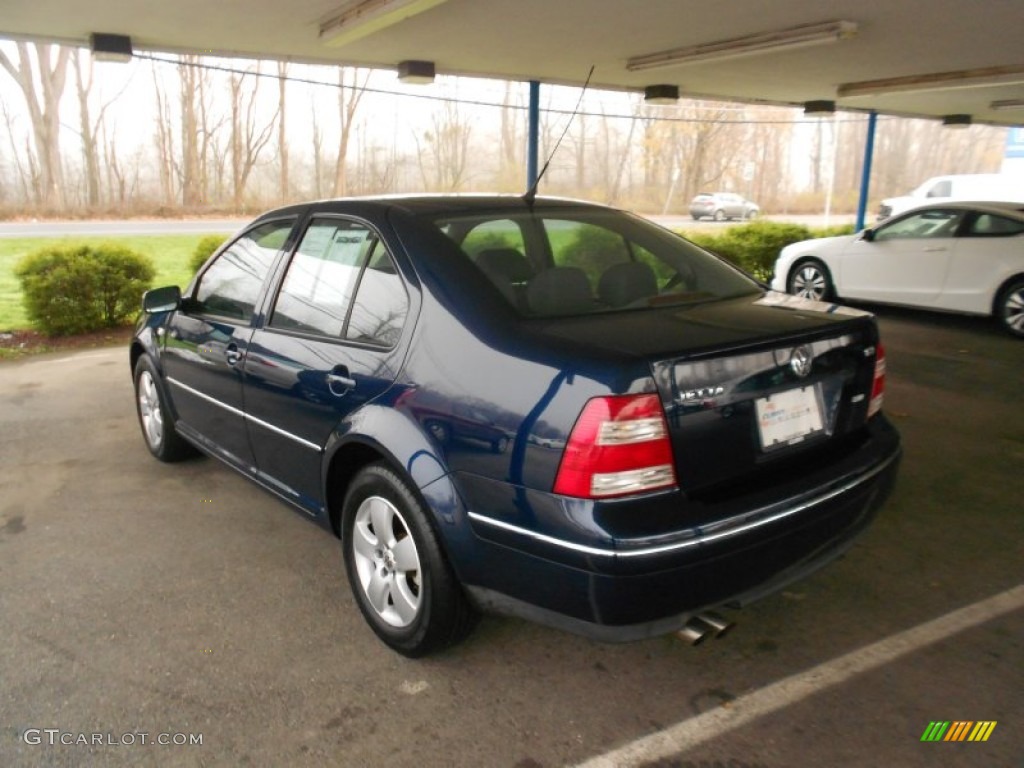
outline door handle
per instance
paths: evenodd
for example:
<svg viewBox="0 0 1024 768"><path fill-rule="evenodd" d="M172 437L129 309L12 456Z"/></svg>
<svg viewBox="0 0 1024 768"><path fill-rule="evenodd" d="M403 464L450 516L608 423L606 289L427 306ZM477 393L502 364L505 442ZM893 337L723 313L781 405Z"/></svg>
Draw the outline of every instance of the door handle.
<svg viewBox="0 0 1024 768"><path fill-rule="evenodd" d="M242 354L239 350L236 343L232 342L225 349L225 357L229 366L234 366L242 359Z"/></svg>
<svg viewBox="0 0 1024 768"><path fill-rule="evenodd" d="M339 365L326 374L328 388L333 395L340 397L344 395L350 390L355 388L357 382L350 375L347 367Z"/></svg>
<svg viewBox="0 0 1024 768"><path fill-rule="evenodd" d="M925 252L940 252L948 250L943 246L936 246L932 247L927 247L922 250Z"/></svg>

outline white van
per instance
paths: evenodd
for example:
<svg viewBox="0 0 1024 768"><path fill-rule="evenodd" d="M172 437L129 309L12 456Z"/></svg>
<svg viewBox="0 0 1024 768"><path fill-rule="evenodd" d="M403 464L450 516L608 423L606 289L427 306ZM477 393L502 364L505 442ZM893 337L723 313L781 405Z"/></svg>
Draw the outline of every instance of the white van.
<svg viewBox="0 0 1024 768"><path fill-rule="evenodd" d="M880 221L920 205L939 202L975 200L1017 202L1024 202L1024 179L1003 174L961 174L932 177L905 196L884 199L879 207L878 220Z"/></svg>

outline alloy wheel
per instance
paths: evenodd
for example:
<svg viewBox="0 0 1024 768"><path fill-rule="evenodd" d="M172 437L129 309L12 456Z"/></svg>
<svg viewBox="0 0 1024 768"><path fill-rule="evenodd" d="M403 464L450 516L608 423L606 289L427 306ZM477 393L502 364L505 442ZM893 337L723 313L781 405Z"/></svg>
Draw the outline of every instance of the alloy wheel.
<svg viewBox="0 0 1024 768"><path fill-rule="evenodd" d="M163 418L159 395L154 379L148 371L144 371L139 375L138 394L139 412L145 437L152 450L158 450L163 440L164 431Z"/></svg>
<svg viewBox="0 0 1024 768"><path fill-rule="evenodd" d="M365 499L356 511L353 532L352 551L360 586L369 604L382 621L393 627L404 628L412 624L419 614L422 597L421 565L418 551L405 519L391 502L381 496L372 496Z"/></svg>
<svg viewBox="0 0 1024 768"><path fill-rule="evenodd" d="M816 300L821 300L826 296L828 288L827 278L818 266L811 264L807 264L800 267L793 276L791 292L800 297Z"/></svg>
<svg viewBox="0 0 1024 768"><path fill-rule="evenodd" d="M1003 321L1010 332L1019 335L1024 335L1024 284L1018 284L1006 293L1003 300Z"/></svg>

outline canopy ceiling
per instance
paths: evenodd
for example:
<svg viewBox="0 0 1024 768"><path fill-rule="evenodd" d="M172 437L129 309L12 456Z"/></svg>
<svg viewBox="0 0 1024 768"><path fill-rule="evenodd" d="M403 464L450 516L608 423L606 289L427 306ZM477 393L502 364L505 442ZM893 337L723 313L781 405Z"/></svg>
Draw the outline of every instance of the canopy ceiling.
<svg viewBox="0 0 1024 768"><path fill-rule="evenodd" d="M405 59L433 61L438 73L580 85L594 64L593 87L638 90L652 84L677 84L683 96L796 105L813 100L833 100L842 108L921 116L971 115L974 121L1008 125L1024 123L1024 109L995 110L992 102L1024 101L1024 11L1020 0L769 0L718 2L683 0L276 0L92 0L3 0L0 37L88 45L92 32L129 35L135 49L192 52L392 68ZM777 33L810 24L845 21L843 40L697 62L672 62L646 70L628 66L636 57L723 42L759 33Z"/></svg>

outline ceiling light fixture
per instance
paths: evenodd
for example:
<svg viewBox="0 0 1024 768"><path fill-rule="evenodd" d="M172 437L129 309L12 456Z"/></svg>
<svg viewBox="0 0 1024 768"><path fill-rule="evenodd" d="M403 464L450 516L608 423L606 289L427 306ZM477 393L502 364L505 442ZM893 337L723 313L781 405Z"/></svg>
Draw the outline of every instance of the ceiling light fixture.
<svg viewBox="0 0 1024 768"><path fill-rule="evenodd" d="M678 86L670 84L658 84L646 86L644 90L644 97L645 103L652 105L671 105L677 103L679 98L679 90Z"/></svg>
<svg viewBox="0 0 1024 768"><path fill-rule="evenodd" d="M344 45L367 36L439 5L447 0L350 0L320 22L319 35L322 42L335 47Z"/></svg>
<svg viewBox="0 0 1024 768"><path fill-rule="evenodd" d="M804 115L814 117L832 115L835 111L835 102L830 100L813 100L804 103Z"/></svg>
<svg viewBox="0 0 1024 768"><path fill-rule="evenodd" d="M90 37L90 47L93 59L99 61L129 62L132 58L133 52L131 38L125 35L102 33L92 33Z"/></svg>
<svg viewBox="0 0 1024 768"><path fill-rule="evenodd" d="M1005 100L998 100L990 103L990 109L997 111L1008 111L1024 109L1024 99L1009 99Z"/></svg>
<svg viewBox="0 0 1024 768"><path fill-rule="evenodd" d="M431 61L413 60L406 60L399 63L397 68L398 74L398 78L401 82L409 84L432 84L435 78L435 63Z"/></svg>
<svg viewBox="0 0 1024 768"><path fill-rule="evenodd" d="M781 30L764 32L726 40L678 48L661 52L633 57L627 60L626 69L632 71L722 60L830 43L856 36L857 23L848 21L829 21L798 26Z"/></svg>
<svg viewBox="0 0 1024 768"><path fill-rule="evenodd" d="M944 127L956 129L966 129L972 124L972 117L968 114L952 114L944 117L942 123Z"/></svg>
<svg viewBox="0 0 1024 768"><path fill-rule="evenodd" d="M841 84L836 93L841 98L853 98L863 96L873 96L891 93L936 91L1024 83L1024 66L1015 65L897 77Z"/></svg>

